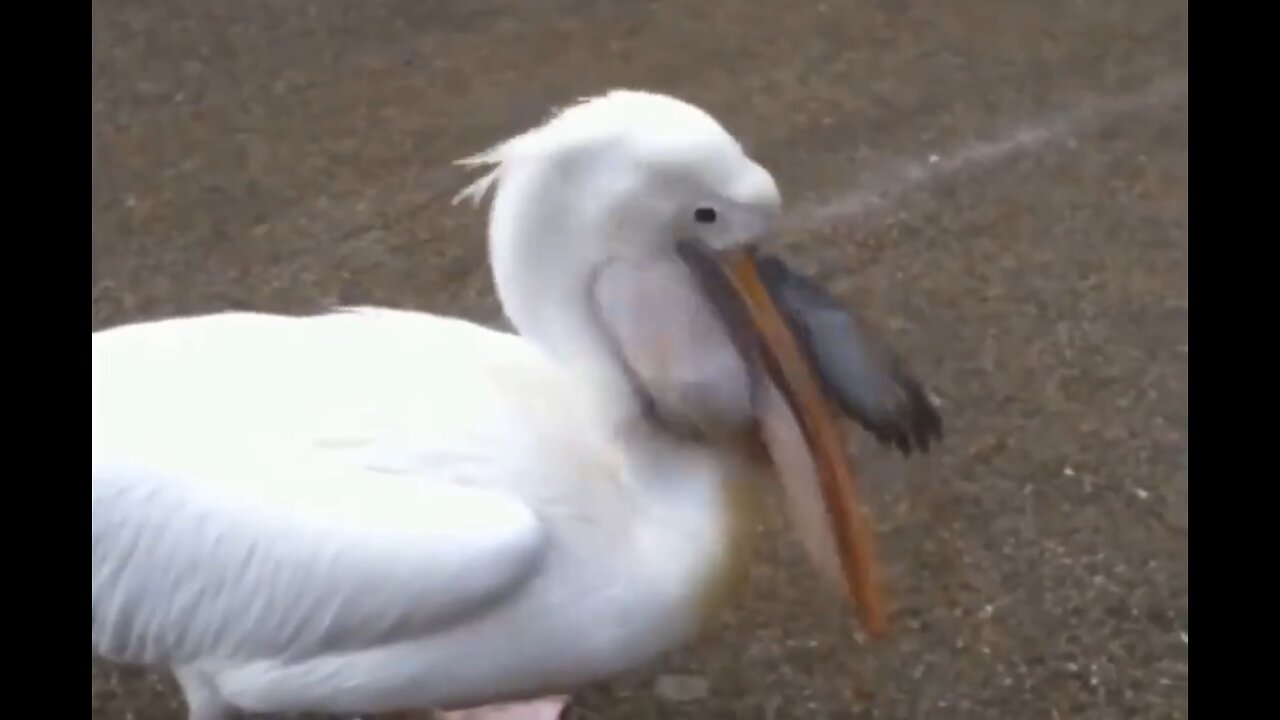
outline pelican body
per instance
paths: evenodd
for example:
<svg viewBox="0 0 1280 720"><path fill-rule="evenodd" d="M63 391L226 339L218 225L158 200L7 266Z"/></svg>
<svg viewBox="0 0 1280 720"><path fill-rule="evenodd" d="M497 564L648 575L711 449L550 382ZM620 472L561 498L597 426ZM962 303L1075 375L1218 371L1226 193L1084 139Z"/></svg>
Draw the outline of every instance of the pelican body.
<svg viewBox="0 0 1280 720"><path fill-rule="evenodd" d="M148 321L93 334L93 648L105 658L173 670L194 720L216 720L233 711L359 713L461 709L510 702L527 717L555 717L562 702L536 712L534 701L640 666L695 637L730 597L743 572L761 494L779 486L817 569L859 599L867 593L866 540L851 529L850 476L829 433L837 409L904 451L926 446L941 433L938 418L910 373L817 287L765 251L782 200L774 181L707 112L654 92L615 91L572 106L535 128L464 162L489 171L460 196L479 202L491 190L490 255L498 295L516 334L444 316L380 308L354 308L304 317L241 312ZM865 621L884 624L868 601L860 603Z"/></svg>

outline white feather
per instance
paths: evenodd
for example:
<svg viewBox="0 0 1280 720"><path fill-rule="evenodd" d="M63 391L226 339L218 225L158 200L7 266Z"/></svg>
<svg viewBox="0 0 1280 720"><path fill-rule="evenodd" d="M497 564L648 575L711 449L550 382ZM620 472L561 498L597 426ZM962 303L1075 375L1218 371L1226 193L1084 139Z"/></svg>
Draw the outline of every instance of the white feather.
<svg viewBox="0 0 1280 720"><path fill-rule="evenodd" d="M717 559L717 465L701 454L674 449L650 471L682 479L653 493L625 481L622 460L571 377L518 337L449 318L394 311L360 311L304 318L235 313L131 325L93 335L93 638L95 651L124 661L174 666L207 679L223 701L246 710L368 712L480 701L616 672L659 652L694 629L697 581ZM646 517L664 510L659 527Z"/></svg>
<svg viewBox="0 0 1280 720"><path fill-rule="evenodd" d="M383 643L421 637L468 619L496 597L511 594L534 573L547 545L543 526L526 506L503 494L446 483L407 483L399 476L352 467L341 477L336 469L302 462L278 468L310 480L310 492L287 503L258 492L255 499L217 493L145 466L97 466L93 479L94 643L103 655L145 663L228 663L270 657L306 657L365 649ZM280 487L264 483L257 487L279 491Z"/></svg>

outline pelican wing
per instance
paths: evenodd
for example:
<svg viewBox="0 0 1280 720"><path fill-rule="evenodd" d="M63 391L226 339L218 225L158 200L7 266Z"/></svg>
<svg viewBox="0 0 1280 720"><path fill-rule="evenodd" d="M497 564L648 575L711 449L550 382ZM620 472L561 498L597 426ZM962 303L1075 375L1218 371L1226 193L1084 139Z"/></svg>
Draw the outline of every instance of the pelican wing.
<svg viewBox="0 0 1280 720"><path fill-rule="evenodd" d="M540 356L518 338L458 321L409 313L360 311L306 319L239 313L147 323L95 333L93 367L93 644L104 655L131 662L301 657L409 639L453 627L518 594L537 569L545 549L545 528L514 486L563 473L553 442L577 442L582 435L566 417L564 393Z"/></svg>
<svg viewBox="0 0 1280 720"><path fill-rule="evenodd" d="M308 479L308 494L284 498L264 483L258 492L220 493L146 467L119 465L94 468L92 517L93 571L93 645L103 655L136 662L306 657L420 637L464 620L516 592L535 569L544 549L543 528L528 507L502 493L444 482L406 482L402 476L369 470L319 471Z"/></svg>

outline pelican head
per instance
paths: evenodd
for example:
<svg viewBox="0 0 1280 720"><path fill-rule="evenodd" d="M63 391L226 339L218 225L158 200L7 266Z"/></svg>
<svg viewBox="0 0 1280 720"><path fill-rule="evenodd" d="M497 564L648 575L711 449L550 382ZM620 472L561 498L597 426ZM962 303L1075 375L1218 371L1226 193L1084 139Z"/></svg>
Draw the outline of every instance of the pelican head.
<svg viewBox="0 0 1280 720"><path fill-rule="evenodd" d="M853 483L832 412L840 408L881 438L905 450L926 445L941 430L935 412L896 356L873 343L831 297L769 253L783 203L776 181L717 120L699 107L663 94L618 89L561 110L543 124L460 162L489 170L458 196L479 202L491 188L495 193L489 219L490 257L499 298L515 329L579 372L584 382L600 392L621 423L661 415L705 434L737 432L767 421L762 412L787 412L809 456L801 459L814 479L803 491L812 493L840 574L874 632L884 624L870 568L870 541L853 496ZM783 398L772 410L762 409L762 388ZM784 453L771 443L774 463L787 475Z"/></svg>
<svg viewBox="0 0 1280 720"><path fill-rule="evenodd" d="M630 90L616 90L566 108L541 125L461 162L466 165L492 165L492 169L458 195L478 202L490 188L496 186L489 226L490 252L497 292L507 315L519 331L557 355L589 355L592 334L581 326L590 320L578 312L593 274L613 260L642 261L671 256L680 240L698 240L707 248L726 249L765 241L781 210L782 198L771 174L748 156L735 138L714 118L696 106L664 94Z"/></svg>

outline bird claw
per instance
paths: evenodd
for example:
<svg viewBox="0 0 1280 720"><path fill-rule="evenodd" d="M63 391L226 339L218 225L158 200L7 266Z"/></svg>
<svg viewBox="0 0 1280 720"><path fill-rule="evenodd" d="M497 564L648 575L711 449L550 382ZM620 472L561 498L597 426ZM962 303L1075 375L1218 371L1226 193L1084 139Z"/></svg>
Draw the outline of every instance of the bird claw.
<svg viewBox="0 0 1280 720"><path fill-rule="evenodd" d="M569 702L569 696L550 696L534 700L495 704L472 708L450 711L442 711L436 714L439 720L560 720Z"/></svg>

